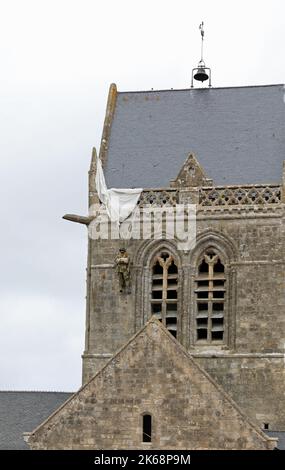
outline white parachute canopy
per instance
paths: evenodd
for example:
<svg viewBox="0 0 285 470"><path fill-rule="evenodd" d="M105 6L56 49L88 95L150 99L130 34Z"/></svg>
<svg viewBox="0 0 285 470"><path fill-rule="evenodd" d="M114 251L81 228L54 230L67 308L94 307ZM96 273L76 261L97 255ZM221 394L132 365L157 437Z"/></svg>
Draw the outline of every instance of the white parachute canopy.
<svg viewBox="0 0 285 470"><path fill-rule="evenodd" d="M142 192L143 188L125 189L115 188L107 189L103 170L100 158L97 155L96 175L95 180L96 188L100 201L105 205L107 213L111 221L119 224L123 222L132 213L136 206Z"/></svg>

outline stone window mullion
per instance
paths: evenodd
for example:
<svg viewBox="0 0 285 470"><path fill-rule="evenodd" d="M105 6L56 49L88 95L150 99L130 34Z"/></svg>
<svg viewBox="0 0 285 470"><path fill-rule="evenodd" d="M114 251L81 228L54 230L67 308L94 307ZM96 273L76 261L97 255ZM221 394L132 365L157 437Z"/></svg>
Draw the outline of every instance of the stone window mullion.
<svg viewBox="0 0 285 470"><path fill-rule="evenodd" d="M208 296L208 324L207 341L211 341L212 322L213 308L213 264L211 261L209 264L209 276L208 281L209 279Z"/></svg>
<svg viewBox="0 0 285 470"><path fill-rule="evenodd" d="M156 316L176 338L177 334L178 322L178 270L174 258L167 252L163 251L155 257L152 266L151 302L151 308L152 314Z"/></svg>
<svg viewBox="0 0 285 470"><path fill-rule="evenodd" d="M166 320L167 298L167 288L168 284L167 279L168 271L168 267L166 263L163 263L163 282L162 301L162 321L164 325L166 324Z"/></svg>
<svg viewBox="0 0 285 470"><path fill-rule="evenodd" d="M226 331L225 318L226 282L225 267L217 253L213 249L209 249L204 255L201 260L198 268L198 272L195 281L196 286L195 290L196 304L196 341L201 344L223 344L226 338L225 331Z"/></svg>

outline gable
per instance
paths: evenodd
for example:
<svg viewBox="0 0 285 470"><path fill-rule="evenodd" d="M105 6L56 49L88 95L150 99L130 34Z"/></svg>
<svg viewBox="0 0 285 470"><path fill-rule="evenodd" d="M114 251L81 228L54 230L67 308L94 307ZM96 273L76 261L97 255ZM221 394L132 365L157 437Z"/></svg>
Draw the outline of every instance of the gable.
<svg viewBox="0 0 285 470"><path fill-rule="evenodd" d="M280 183L285 152L285 122L284 89L283 85L268 86L175 90L136 92L118 92L115 100L113 87L110 101L112 109L107 110L101 149L104 149L105 173L108 187L142 187L147 188L168 187L170 180L175 178L189 153L193 152L204 169L208 177L213 180L215 185L271 183Z"/></svg>
<svg viewBox="0 0 285 470"><path fill-rule="evenodd" d="M175 180L170 181L171 186L176 188L183 187L211 186L214 182L208 178L203 169L197 160L194 154L189 154L186 160L178 174Z"/></svg>
<svg viewBox="0 0 285 470"><path fill-rule="evenodd" d="M34 431L28 442L33 449L133 449L144 448L142 441L141 421L143 413L150 413L153 418L153 439L147 448L174 449L265 449L275 447L276 441L269 438L250 422L237 406L215 382L198 365L157 320L151 320L116 354L98 374L45 422Z"/></svg>

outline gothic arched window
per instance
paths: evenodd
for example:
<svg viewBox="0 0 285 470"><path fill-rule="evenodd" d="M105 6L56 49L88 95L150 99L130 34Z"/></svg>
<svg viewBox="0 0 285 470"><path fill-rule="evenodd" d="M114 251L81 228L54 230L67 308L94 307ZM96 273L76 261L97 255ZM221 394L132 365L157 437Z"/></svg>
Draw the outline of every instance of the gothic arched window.
<svg viewBox="0 0 285 470"><path fill-rule="evenodd" d="M152 268L151 291L151 309L152 315L155 315L176 338L177 335L177 323L178 315L177 317L178 305L178 271L177 266L173 257L168 251L162 251L156 255L153 261Z"/></svg>
<svg viewBox="0 0 285 470"><path fill-rule="evenodd" d="M200 259L197 276L195 280L196 323L196 341L200 343L223 343L225 339L225 325L226 295L226 278L224 265L218 253L213 249L208 249Z"/></svg>

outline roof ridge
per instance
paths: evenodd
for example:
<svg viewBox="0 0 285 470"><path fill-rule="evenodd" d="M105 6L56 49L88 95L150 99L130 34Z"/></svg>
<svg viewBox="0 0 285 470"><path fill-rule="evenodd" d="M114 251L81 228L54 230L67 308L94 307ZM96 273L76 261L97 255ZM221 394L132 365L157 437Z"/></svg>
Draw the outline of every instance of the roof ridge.
<svg viewBox="0 0 285 470"><path fill-rule="evenodd" d="M150 93L167 92L171 92L194 91L208 90L232 89L255 88L274 87L283 86L284 88L285 84L283 83L278 83L274 84L254 85L249 85L227 86L216 87L190 88L192 87L186 88L177 88L157 89L143 90L117 91L117 94L131 94Z"/></svg>

